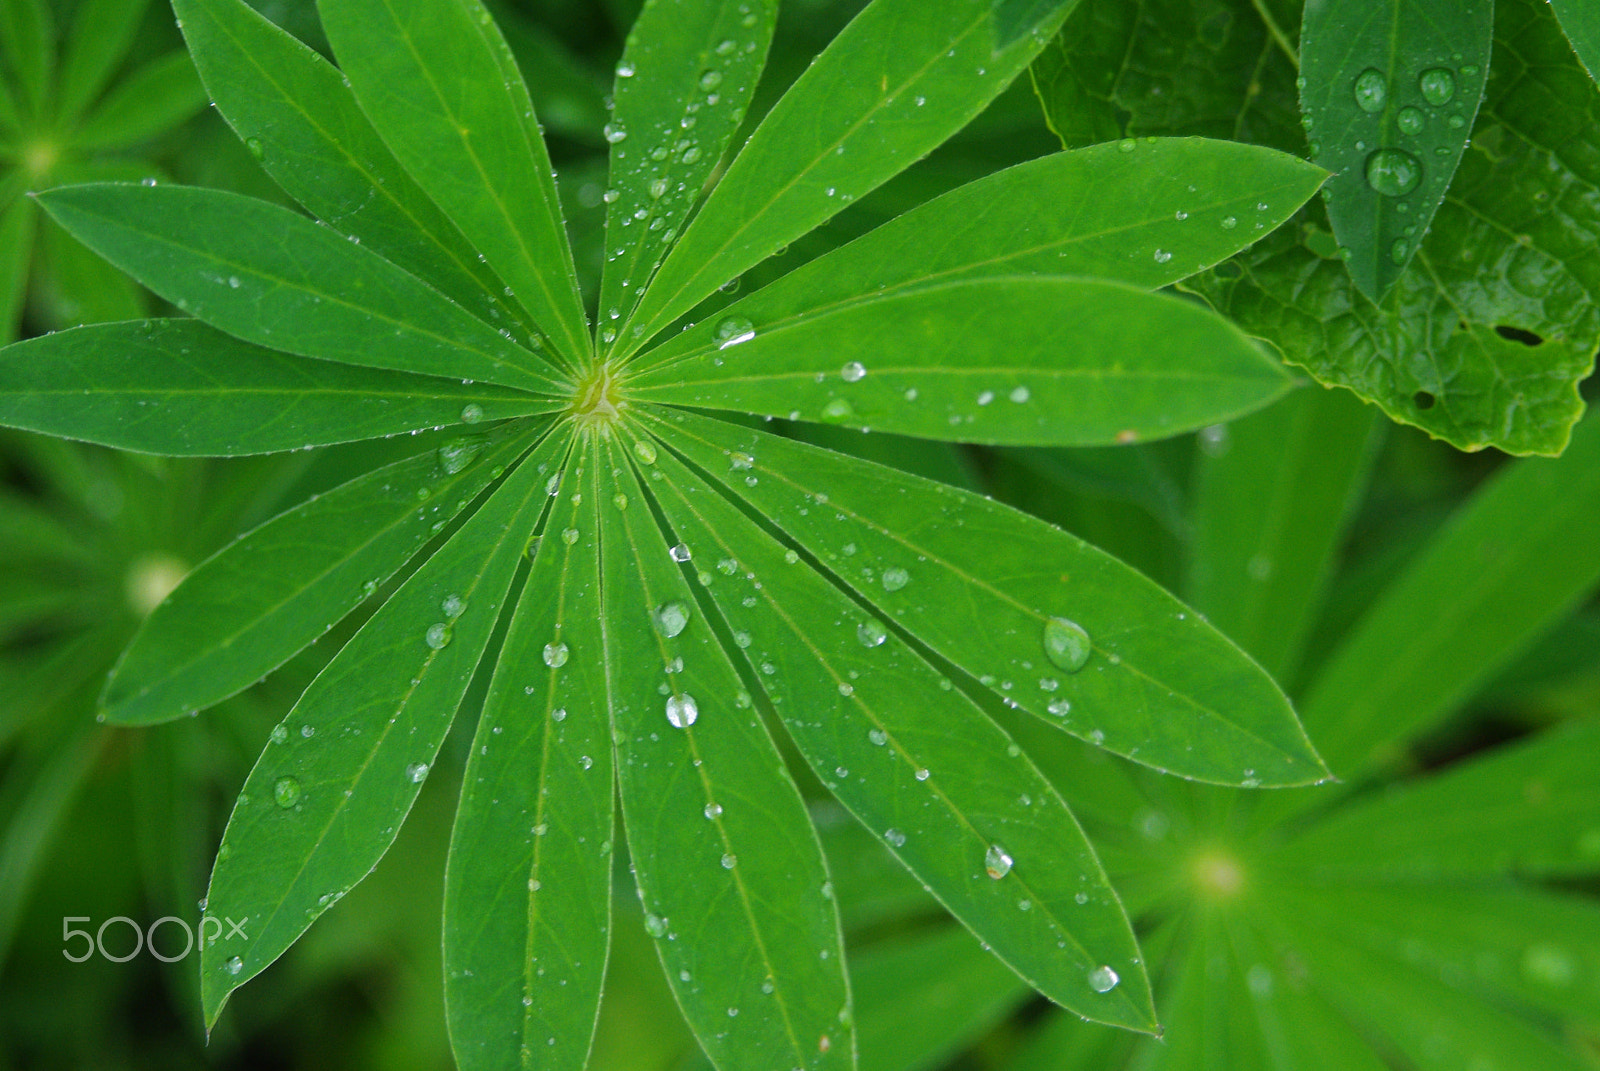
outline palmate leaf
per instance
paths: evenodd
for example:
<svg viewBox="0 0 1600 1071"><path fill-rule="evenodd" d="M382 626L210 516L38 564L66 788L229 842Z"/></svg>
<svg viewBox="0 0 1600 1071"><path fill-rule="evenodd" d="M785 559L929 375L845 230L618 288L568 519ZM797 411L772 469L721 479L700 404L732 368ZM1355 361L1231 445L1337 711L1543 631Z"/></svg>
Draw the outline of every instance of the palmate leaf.
<svg viewBox="0 0 1600 1071"><path fill-rule="evenodd" d="M624 54L612 131L612 198L598 338L585 326L548 158L519 71L475 0L321 0L342 74L233 0L178 0L191 50L219 109L278 182L318 219L218 191L119 184L56 189L40 202L73 232L199 319L102 328L16 348L5 420L156 451L236 453L384 435L436 424L504 421L348 483L254 530L196 570L151 617L106 689L110 719L149 724L218 701L280 664L409 566L412 570L333 659L274 733L235 808L212 879L210 910L243 921L248 937L206 949L201 984L208 1025L234 989L264 968L372 867L394 837L481 661L494 662L457 809L445 893L446 1006L461 1065L582 1067L591 1043L608 948L616 788L635 883L669 983L703 1050L722 1069L855 1067L857 1044L838 908L817 833L767 724L783 725L800 762L998 957L988 965L1086 1017L1144 1032L1158 1029L1149 980L1123 904L1064 798L998 721L1011 709L1184 777L1233 785L1305 785L1326 773L1281 692L1250 659L1165 591L1068 534L981 497L690 412L685 407L790 415L958 441L1065 444L1158 437L1240 416L1285 392L1290 378L1246 336L1200 305L1152 292L1238 253L1304 204L1325 173L1273 151L1178 138L1055 154L946 195L649 351L654 336L723 283L904 169L982 110L1032 57L1073 4L874 1L783 98L720 177L716 167L760 73L771 5L651 4Z"/></svg>

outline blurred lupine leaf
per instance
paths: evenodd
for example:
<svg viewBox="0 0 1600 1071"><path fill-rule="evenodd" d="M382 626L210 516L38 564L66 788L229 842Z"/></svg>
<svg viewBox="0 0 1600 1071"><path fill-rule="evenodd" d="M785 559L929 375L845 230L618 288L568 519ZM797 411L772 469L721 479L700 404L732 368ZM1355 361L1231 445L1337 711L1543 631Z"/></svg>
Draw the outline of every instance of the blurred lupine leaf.
<svg viewBox="0 0 1600 1071"><path fill-rule="evenodd" d="M209 909L246 922L247 942L204 949L201 984L206 1022L371 868L393 840L475 675L489 682L455 825L445 901L446 1006L461 1067L585 1065L608 949L613 776L648 931L690 1028L719 1068L855 1067L857 1043L836 896L801 794L766 725L780 725L810 772L1025 984L1091 1020L1156 1031L1147 972L1122 902L1069 808L993 715L1012 707L1153 766L1228 786L1307 785L1327 775L1282 693L1251 659L1181 603L1124 565L1048 525L975 496L688 410L787 413L760 378L784 352L813 394L796 416L959 441L1105 445L1210 425L1267 404L1291 385L1276 361L1204 306L1149 292L1239 253L1310 198L1324 172L1275 151L1187 138L1056 155L948 195L654 350L654 336L730 279L904 170L975 116L1028 64L1074 5L872 2L719 167L768 47L771 8L661 0L647 7L618 69L601 319L585 324L549 159L525 84L491 18L474 0L321 0L339 72L232 0L179 0L191 48L220 112L284 189L316 218L217 190L113 182L56 189L38 200L82 240L197 318L60 334L0 354L6 421L162 453L226 454L450 427L454 437L267 522L209 560L152 615L103 697L113 720L159 722L238 691L398 577L387 596L274 730L233 811L213 873ZM845 347L820 366L785 336ZM134 372L111 363L129 345L153 351ZM202 358L206 387L172 411Z"/></svg>

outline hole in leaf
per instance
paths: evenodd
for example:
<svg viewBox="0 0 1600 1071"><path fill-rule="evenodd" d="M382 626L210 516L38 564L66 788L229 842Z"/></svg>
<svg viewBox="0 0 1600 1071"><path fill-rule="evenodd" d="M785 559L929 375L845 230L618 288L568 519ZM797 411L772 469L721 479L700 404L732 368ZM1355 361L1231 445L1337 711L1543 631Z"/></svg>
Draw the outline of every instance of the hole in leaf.
<svg viewBox="0 0 1600 1071"><path fill-rule="evenodd" d="M1436 404L1436 398L1432 393L1425 391L1419 391L1414 394L1412 401L1418 410L1429 410Z"/></svg>
<svg viewBox="0 0 1600 1071"><path fill-rule="evenodd" d="M1494 331L1501 337L1508 340L1519 342L1528 347L1537 347L1544 342L1544 338L1533 332L1512 326L1503 324L1494 326Z"/></svg>

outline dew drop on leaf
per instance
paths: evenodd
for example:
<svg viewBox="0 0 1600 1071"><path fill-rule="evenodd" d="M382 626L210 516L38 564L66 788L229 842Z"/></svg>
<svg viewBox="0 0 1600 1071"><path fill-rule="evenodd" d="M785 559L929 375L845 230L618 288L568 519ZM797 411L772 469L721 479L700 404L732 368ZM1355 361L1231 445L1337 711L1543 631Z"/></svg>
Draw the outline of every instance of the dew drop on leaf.
<svg viewBox="0 0 1600 1071"><path fill-rule="evenodd" d="M1090 637L1080 625L1066 618L1052 617L1047 620L1044 626L1042 639L1046 655L1053 664L1070 673L1080 671L1088 660L1092 649Z"/></svg>
<svg viewBox="0 0 1600 1071"><path fill-rule="evenodd" d="M451 628L447 623L439 622L429 626L424 637L426 645L435 650L440 650L447 646L453 637Z"/></svg>
<svg viewBox="0 0 1600 1071"><path fill-rule="evenodd" d="M824 405L820 413L822 420L830 422L841 422L847 420L854 415L854 407L844 398L834 398Z"/></svg>
<svg viewBox="0 0 1600 1071"><path fill-rule="evenodd" d="M484 412L481 406L475 403L469 403L460 411L460 419L462 423L473 424L481 422L484 417Z"/></svg>
<svg viewBox="0 0 1600 1071"><path fill-rule="evenodd" d="M689 561L692 557L692 553L686 544L679 543L669 548L669 555L673 561L681 563Z"/></svg>
<svg viewBox="0 0 1600 1071"><path fill-rule="evenodd" d="M234 956L227 960L224 966L226 972L230 975L236 976L242 972L243 966L243 959L239 956Z"/></svg>
<svg viewBox="0 0 1600 1071"><path fill-rule="evenodd" d="M286 776L278 779L274 785L274 798L279 807L286 808L292 808L298 803L301 797L301 790L299 782L293 777Z"/></svg>
<svg viewBox="0 0 1600 1071"><path fill-rule="evenodd" d="M754 324L748 319L741 317L730 317L719 323L715 332L715 339L720 350L748 341L755 336Z"/></svg>
<svg viewBox="0 0 1600 1071"><path fill-rule="evenodd" d="M890 567L882 573L880 581L884 589L889 592L901 591L909 582L910 578L908 571L900 567Z"/></svg>
<svg viewBox="0 0 1600 1071"><path fill-rule="evenodd" d="M1105 993L1110 991L1118 985L1120 979L1117 973L1109 966L1100 966L1089 973L1089 983L1092 989L1099 993Z"/></svg>
<svg viewBox="0 0 1600 1071"><path fill-rule="evenodd" d="M1237 225L1237 217L1230 215L1224 217L1220 223L1221 229L1229 230L1234 229Z"/></svg>
<svg viewBox="0 0 1600 1071"><path fill-rule="evenodd" d="M885 627L875 620L869 619L858 626L856 633L858 641L864 646L870 648L880 646L886 641L887 635Z"/></svg>
<svg viewBox="0 0 1600 1071"><path fill-rule="evenodd" d="M860 361L852 361L845 364L841 370L841 377L847 382L856 382L864 378L867 373L865 366Z"/></svg>
<svg viewBox="0 0 1600 1071"><path fill-rule="evenodd" d="M466 602L459 594L451 593L446 596L441 604L441 608L446 616L453 619L460 617L466 608Z"/></svg>
<svg viewBox="0 0 1600 1071"><path fill-rule="evenodd" d="M691 726L696 720L698 716L698 707L693 697L687 694L675 694L667 699L665 706L666 717L672 726L682 729Z"/></svg>
<svg viewBox="0 0 1600 1071"><path fill-rule="evenodd" d="M675 637L684 631L689 621L691 614L690 608L682 601L675 600L660 605L653 614L655 624L659 632L667 638Z"/></svg>
<svg viewBox="0 0 1600 1071"><path fill-rule="evenodd" d="M720 863L724 869L733 870L737 864L737 856L731 853L726 853L721 856Z"/></svg>
<svg viewBox="0 0 1600 1071"><path fill-rule="evenodd" d="M902 847L906 841L906 836L903 832L892 828L885 831L884 838L891 846L898 847Z"/></svg>
<svg viewBox="0 0 1600 1071"><path fill-rule="evenodd" d="M644 926L647 933L653 938L661 938L665 936L668 930L667 921L662 918L646 912L644 919Z"/></svg>
<svg viewBox="0 0 1600 1071"><path fill-rule="evenodd" d="M985 872L991 879L998 880L1005 877L1013 867L1013 859L999 844L991 844L986 851L984 859Z"/></svg>
<svg viewBox="0 0 1600 1071"><path fill-rule="evenodd" d="M546 644L543 649L542 656L544 663L551 668L560 668L567 663L569 656L569 647L564 643L559 641Z"/></svg>
<svg viewBox="0 0 1600 1071"><path fill-rule="evenodd" d="M561 536L563 542L567 545L575 545L578 541L580 537L580 532L574 528L567 528L562 531Z"/></svg>
<svg viewBox="0 0 1600 1071"><path fill-rule="evenodd" d="M1385 148L1374 151L1368 158L1365 165L1365 176L1372 189L1384 196L1399 197L1408 194L1419 185L1422 175L1422 164L1416 157L1406 151L1392 148Z"/></svg>
<svg viewBox="0 0 1600 1071"><path fill-rule="evenodd" d="M723 809L721 805L714 802L706 805L703 811L705 817L709 820L713 820L721 816Z"/></svg>
<svg viewBox="0 0 1600 1071"><path fill-rule="evenodd" d="M278 744L284 743L288 737L288 728L281 724L276 726L271 730L270 737L273 743Z"/></svg>
<svg viewBox="0 0 1600 1071"><path fill-rule="evenodd" d="M1454 97L1456 86L1455 78L1452 72L1444 68L1431 68L1422 72L1419 77L1419 90L1424 98L1430 105L1441 106L1450 102Z"/></svg>
<svg viewBox="0 0 1600 1071"><path fill-rule="evenodd" d="M245 143L250 155L255 159L259 161L264 158L264 147L260 138L254 137L248 137Z"/></svg>
<svg viewBox="0 0 1600 1071"><path fill-rule="evenodd" d="M426 778L429 771L429 765L426 763L412 763L407 766L405 770L406 777L413 783L422 783Z"/></svg>
<svg viewBox="0 0 1600 1071"><path fill-rule="evenodd" d="M1357 76L1353 84L1352 91L1355 102L1361 110L1370 114L1374 114L1382 111L1387 101L1387 85L1384 77L1377 69L1369 68Z"/></svg>
<svg viewBox="0 0 1600 1071"><path fill-rule="evenodd" d="M446 474L453 475L463 471L477 458L483 447L482 439L474 438L457 438L447 441L438 448L437 455L440 467Z"/></svg>
<svg viewBox="0 0 1600 1071"><path fill-rule="evenodd" d="M633 445L633 452L640 462L647 465L654 465L658 456L656 446L648 440L641 439L635 441Z"/></svg>
<svg viewBox="0 0 1600 1071"><path fill-rule="evenodd" d="M1401 132L1410 135L1415 135L1421 132L1425 125L1426 119L1425 113L1420 109L1413 106L1408 106L1401 109L1396 118L1396 123Z"/></svg>

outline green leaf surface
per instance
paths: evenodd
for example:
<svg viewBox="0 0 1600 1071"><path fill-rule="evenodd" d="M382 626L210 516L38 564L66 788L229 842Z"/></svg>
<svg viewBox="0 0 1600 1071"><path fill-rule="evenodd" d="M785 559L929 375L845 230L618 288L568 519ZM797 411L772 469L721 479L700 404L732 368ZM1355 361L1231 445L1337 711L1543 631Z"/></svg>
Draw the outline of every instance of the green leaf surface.
<svg viewBox="0 0 1600 1071"><path fill-rule="evenodd" d="M706 563L702 587L747 658L752 678L824 785L1012 969L1051 998L1097 1021L1148 1031L1157 1025L1127 915L1066 804L1003 732L890 629L757 526L669 453L654 462L663 479L650 485L677 538ZM664 441L676 448L689 443L685 435L668 433Z"/></svg>
<svg viewBox="0 0 1600 1071"><path fill-rule="evenodd" d="M37 231L37 246L30 286L36 314L46 321L66 328L88 323L135 320L146 316L145 292L129 277L88 249L62 228L46 222Z"/></svg>
<svg viewBox="0 0 1600 1071"><path fill-rule="evenodd" d="M1590 721L1547 732L1531 740L1342 808L1296 837L1274 856L1276 863L1308 872L1318 879L1427 879L1496 878L1510 871L1525 875L1579 875L1600 872L1600 784L1594 776L1594 758L1600 745L1600 727Z"/></svg>
<svg viewBox="0 0 1600 1071"><path fill-rule="evenodd" d="M246 781L223 836L208 893L209 911L240 921L247 937L210 943L202 951L201 992L208 1030L214 1026L230 993L265 968L377 864L411 807L493 631L527 541L546 503L545 476L560 439L551 439L521 462L481 508L377 611L318 676L278 727Z"/></svg>
<svg viewBox="0 0 1600 1071"><path fill-rule="evenodd" d="M65 121L76 120L103 90L132 45L150 0L83 0L74 16L73 25L63 44L58 88L57 117Z"/></svg>
<svg viewBox="0 0 1600 1071"><path fill-rule="evenodd" d="M315 216L426 282L485 322L513 331L518 342L528 342L527 332L500 298L504 286L456 228L408 175L370 124L338 69L239 0L176 0L175 6L201 76L219 110L272 178Z"/></svg>
<svg viewBox="0 0 1600 1071"><path fill-rule="evenodd" d="M602 650L598 538L603 505L595 480L566 479L575 493L555 496L483 708L465 773L445 881L445 989L452 1045L462 1071L523 1066L536 1051L540 1068L581 1071L589 1054L605 976L611 909L613 768L603 663L591 654ZM579 656L553 668L542 653L557 631ZM557 533L587 531L591 538L570 542Z"/></svg>
<svg viewBox="0 0 1600 1071"><path fill-rule="evenodd" d="M162 133L190 118L206 106L207 97L187 52L179 49L148 63L121 80L85 119L73 134L73 146L80 150L96 150L133 145Z"/></svg>
<svg viewBox="0 0 1600 1071"><path fill-rule="evenodd" d="M825 422L919 436L979 443L1093 445L1162 437L1241 415L1279 396L1291 382L1280 366L1227 322L1193 303L1116 284L1072 279L1003 276L906 290L879 300L857 302L770 328L750 328L745 320L723 321L722 342L664 368L649 369L629 381L630 392L642 399Z"/></svg>
<svg viewBox="0 0 1600 1071"><path fill-rule="evenodd" d="M1269 408L1202 436L1195 494L1189 601L1282 682L1291 678L1322 598L1351 511L1363 488L1375 454L1377 409L1363 405L1346 391L1312 389L1295 392Z"/></svg>
<svg viewBox="0 0 1600 1071"><path fill-rule="evenodd" d="M1600 10L1583 0L1550 0L1551 6L1560 21L1561 27L1577 56L1594 79L1600 82Z"/></svg>
<svg viewBox="0 0 1600 1071"><path fill-rule="evenodd" d="M1334 236L1348 253L1345 264L1361 293L1379 302L1411 261L1430 225L1465 149L1482 95L1490 54L1494 16L1493 0L1394 0L1356 5L1314 0L1306 5L1300 43L1301 102L1315 160L1335 171L1324 190Z"/></svg>
<svg viewBox="0 0 1600 1071"><path fill-rule="evenodd" d="M1506 468L1469 499L1351 631L1310 684L1301 707L1304 720L1333 769L1343 775L1392 757L1392 749L1405 739L1434 727L1600 581L1600 421L1590 419L1579 426L1566 453L1560 459L1526 459Z"/></svg>
<svg viewBox="0 0 1600 1071"><path fill-rule="evenodd" d="M1229 257L1284 221L1313 194L1325 173L1288 155L1236 143L1189 138L1127 142L1050 155L989 175L916 207L849 244L813 260L640 357L640 367L663 365L716 347L720 325L731 319L747 320L758 333L781 329L796 321L878 302L906 291L967 280L1010 275L1082 276L1119 281L1143 289L1158 289Z"/></svg>
<svg viewBox="0 0 1600 1071"><path fill-rule="evenodd" d="M551 167L526 88L503 38L478 0L318 0L323 26L361 106L400 163L457 225L568 364L574 364L590 351L584 314Z"/></svg>
<svg viewBox="0 0 1600 1071"><path fill-rule="evenodd" d="M12 89L11 95L18 105L17 111L36 115L40 113L51 90L56 56L54 22L50 6L43 0L0 0L0 53L5 59L4 78L0 79Z"/></svg>
<svg viewBox="0 0 1600 1071"><path fill-rule="evenodd" d="M822 223L929 152L977 115L1028 63L1073 7L1073 0L1051 2L1026 28L1009 22L1013 43L996 52L996 16L988 3L930 5L920 0L875 0L847 26L772 109L731 164L685 234L662 265L632 318L621 329L626 354L734 277Z"/></svg>
<svg viewBox="0 0 1600 1071"><path fill-rule="evenodd" d="M197 320L173 319L90 325L29 339L0 351L0 424L132 450L166 455L219 456L274 452L423 430L449 424L520 417L553 411L557 403L503 387L416 376L295 357L240 341Z"/></svg>
<svg viewBox="0 0 1600 1071"><path fill-rule="evenodd" d="M600 533L576 536L602 542L603 631L608 700L617 744L620 799L645 918L676 998L702 1047L720 1068L854 1068L855 1048L840 930L819 842L796 788L759 716L743 696L740 678L698 606L694 594L651 515L650 499L612 438L586 458L604 514ZM550 642L566 644L559 630Z"/></svg>
<svg viewBox="0 0 1600 1071"><path fill-rule="evenodd" d="M487 381L549 394L558 390L544 359L516 345L416 278L327 228L279 206L229 193L191 187L106 184L58 188L37 199L73 235L178 307L245 341L341 363Z"/></svg>
<svg viewBox="0 0 1600 1071"><path fill-rule="evenodd" d="M602 342L615 338L615 320L631 314L638 297L677 236L742 121L764 65L777 13L777 0L656 0L646 5L631 30L615 83L615 107L607 131L611 161L606 224L607 246L600 299Z"/></svg>
<svg viewBox="0 0 1600 1071"><path fill-rule="evenodd" d="M723 425L687 413L653 425L669 444L707 472L727 473L740 494L844 583L919 640L1012 703L1062 729L1137 761L1200 780L1232 784L1305 785L1325 772L1278 687L1229 641L1151 581L1063 531L980 496L752 430L730 433ZM1072 633L1056 619L1073 622L1087 633L1086 651L1063 641Z"/></svg>
<svg viewBox="0 0 1600 1071"><path fill-rule="evenodd" d="M518 441L476 437L450 440L440 449L390 464L307 501L250 531L200 565L147 617L114 670L100 699L107 721L122 724L151 724L203 709L251 685L314 640L370 596L457 515L522 449ZM461 459L470 463L450 472Z"/></svg>

